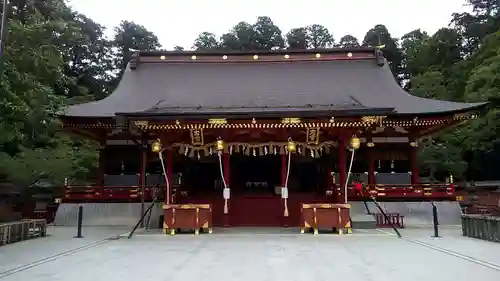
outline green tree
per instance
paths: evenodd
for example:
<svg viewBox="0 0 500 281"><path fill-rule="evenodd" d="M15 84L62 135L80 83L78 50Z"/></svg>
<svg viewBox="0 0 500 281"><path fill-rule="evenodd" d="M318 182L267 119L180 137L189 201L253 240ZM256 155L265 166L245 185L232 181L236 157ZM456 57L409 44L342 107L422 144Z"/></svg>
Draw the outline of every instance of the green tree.
<svg viewBox="0 0 500 281"><path fill-rule="evenodd" d="M315 49L332 47L335 44L334 39L332 35L327 28L321 25L317 24L314 24L307 27L307 30L309 38L309 47Z"/></svg>
<svg viewBox="0 0 500 281"><path fill-rule="evenodd" d="M217 49L219 48L219 43L216 38L215 34L207 32L203 32L195 39L194 46L195 50L200 51L205 51Z"/></svg>
<svg viewBox="0 0 500 281"><path fill-rule="evenodd" d="M412 94L421 97L425 98L438 99L444 99L448 96L447 89L444 82L444 77L442 73L438 71L429 71L415 76L411 79L412 87Z"/></svg>
<svg viewBox="0 0 500 281"><path fill-rule="evenodd" d="M431 181L434 182L438 181L441 182L451 174L458 180L464 179L468 164L467 162L463 160L463 151L457 143L460 139L459 135L455 132L436 138L428 138L423 141L420 149L418 157L420 169L429 173Z"/></svg>
<svg viewBox="0 0 500 281"><path fill-rule="evenodd" d="M451 23L452 28L454 28L462 38L462 52L466 55L470 55L479 48L480 44L488 35L497 31L500 27L500 16L499 18L500 9L498 0L466 0L467 4L472 8L472 13L465 12L461 13L454 13Z"/></svg>
<svg viewBox="0 0 500 281"><path fill-rule="evenodd" d="M340 40L338 46L342 48L355 48L360 46L358 39L352 35L344 35Z"/></svg>
<svg viewBox="0 0 500 281"><path fill-rule="evenodd" d="M282 32L279 27L274 24L270 17L264 16L260 16L257 20L253 27L255 34L255 40L256 50L267 50L280 49L284 48L284 40L282 36Z"/></svg>
<svg viewBox="0 0 500 281"><path fill-rule="evenodd" d="M54 137L59 125L54 117L59 111L68 97L81 96L87 93L101 94L104 80L99 77L106 68L99 50L106 47L97 25L83 16L71 11L62 0L52 1L11 1L14 7L9 23L7 41L5 48L5 62L4 73L0 82L0 158L0 167L8 179L25 187L38 180L50 181L56 185L62 176L53 176L63 174L59 169L70 167L73 171L63 173L70 177L72 173L92 166L89 161L84 165L74 165L83 159L87 159L93 154L88 150L69 161L60 160L79 147L76 142Z"/></svg>
<svg viewBox="0 0 500 281"><path fill-rule="evenodd" d="M106 39L104 35L105 28L84 15L77 13L72 13L72 18L68 22L66 26L64 35L60 40L60 45L63 46L62 53L65 63L65 74L70 77L74 77L74 80L63 88L60 88L58 94L77 101L102 99L110 93L109 84L112 79L111 73L114 69L112 51L112 42ZM72 103L71 100L66 103Z"/></svg>
<svg viewBox="0 0 500 281"><path fill-rule="evenodd" d="M153 51L161 48L158 37L152 32L142 25L129 21L122 21L115 29L114 39L111 45L117 50L114 67L115 69L119 70L120 77L131 58L134 50L147 51Z"/></svg>
<svg viewBox="0 0 500 281"><path fill-rule="evenodd" d="M430 37L426 32L423 32L419 29L410 32L402 36L401 41L401 50L403 58L402 61L403 75L403 79L410 80L413 76L421 74L425 72L428 64L427 62L428 56L427 54L428 50L427 44ZM410 89L410 86L405 88Z"/></svg>
<svg viewBox="0 0 500 281"><path fill-rule="evenodd" d="M256 34L253 26L246 22L239 22L229 31L231 32L226 33L221 36L221 48L225 50L232 51L249 51L257 49L255 38L256 40Z"/></svg>
<svg viewBox="0 0 500 281"><path fill-rule="evenodd" d="M400 74L402 74L402 63L403 57L398 45L397 39L393 38L386 27L380 23L374 27L367 32L365 36L363 41L363 45L368 46L373 46L373 47L382 45L386 46L382 50L384 55L387 60L392 71L397 80L401 80Z"/></svg>
<svg viewBox="0 0 500 281"><path fill-rule="evenodd" d="M286 35L286 41L289 49L299 50L303 50L307 49L310 44L310 36L309 36L307 28L301 27L299 28L294 28L289 31Z"/></svg>
<svg viewBox="0 0 500 281"><path fill-rule="evenodd" d="M83 179L88 178L92 168L95 168L97 161L97 151L96 146L87 141L81 141L79 145L74 145L74 141L64 137L54 139L52 144L44 148L38 148L32 149L21 147L20 152L13 156L6 153L0 153L0 162L3 172L7 174L7 179L19 186L26 188L32 187L38 184L48 184L57 187L62 186L65 178L76 178Z"/></svg>
<svg viewBox="0 0 500 281"><path fill-rule="evenodd" d="M285 45L281 30L274 23L269 17L263 16L259 16L255 24L252 25L246 22L240 22L233 27L229 32L222 35L220 39L220 45L223 50L234 51L243 51L266 50L282 49Z"/></svg>

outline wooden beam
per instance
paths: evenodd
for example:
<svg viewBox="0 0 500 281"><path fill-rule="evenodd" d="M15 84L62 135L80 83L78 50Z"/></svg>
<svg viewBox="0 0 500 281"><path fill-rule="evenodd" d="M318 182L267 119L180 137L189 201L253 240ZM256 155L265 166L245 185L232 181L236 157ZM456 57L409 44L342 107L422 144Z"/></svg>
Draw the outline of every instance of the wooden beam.
<svg viewBox="0 0 500 281"><path fill-rule="evenodd" d="M431 136L440 132L447 129L450 129L459 125L465 122L464 120L453 120L451 122L434 126L428 127L426 129L422 130L416 132L416 138L421 138L427 136Z"/></svg>

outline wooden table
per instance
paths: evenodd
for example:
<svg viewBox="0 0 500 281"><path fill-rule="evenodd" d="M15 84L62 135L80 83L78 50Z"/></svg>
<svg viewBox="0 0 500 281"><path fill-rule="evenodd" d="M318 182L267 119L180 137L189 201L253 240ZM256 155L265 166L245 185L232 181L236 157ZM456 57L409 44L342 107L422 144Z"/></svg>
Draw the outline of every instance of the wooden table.
<svg viewBox="0 0 500 281"><path fill-rule="evenodd" d="M172 235L175 235L177 229L190 229L195 231L195 235L199 234L200 230L207 230L208 233L212 233L212 208L210 204L163 204L164 216L163 231Z"/></svg>
<svg viewBox="0 0 500 281"><path fill-rule="evenodd" d="M350 204L320 204L302 204L301 207L302 224L301 229L301 233L302 233L311 228L314 230L314 235L318 235L318 229L337 229L339 234L343 234L345 228L347 233L352 233L349 213L351 206Z"/></svg>

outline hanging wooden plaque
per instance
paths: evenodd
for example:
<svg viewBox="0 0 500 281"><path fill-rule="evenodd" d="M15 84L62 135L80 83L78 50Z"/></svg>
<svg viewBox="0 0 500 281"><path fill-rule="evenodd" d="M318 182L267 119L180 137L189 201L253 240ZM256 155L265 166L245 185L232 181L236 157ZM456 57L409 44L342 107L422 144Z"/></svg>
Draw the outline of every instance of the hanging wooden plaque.
<svg viewBox="0 0 500 281"><path fill-rule="evenodd" d="M193 146L200 146L204 145L203 129L191 129L190 132L192 143Z"/></svg>
<svg viewBox="0 0 500 281"><path fill-rule="evenodd" d="M307 144L310 145L317 145L319 142L319 128L307 128L307 133L306 131L307 139Z"/></svg>

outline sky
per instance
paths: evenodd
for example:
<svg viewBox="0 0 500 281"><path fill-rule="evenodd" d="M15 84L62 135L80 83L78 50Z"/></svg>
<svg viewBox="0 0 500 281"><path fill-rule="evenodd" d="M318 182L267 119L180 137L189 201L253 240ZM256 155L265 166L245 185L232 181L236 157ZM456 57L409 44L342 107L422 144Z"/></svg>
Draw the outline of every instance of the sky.
<svg viewBox="0 0 500 281"><path fill-rule="evenodd" d="M344 35L349 34L353 35L361 41L368 30L377 24L384 24L393 37L399 38L406 33L415 29L419 28L432 34L440 28L448 25L454 12L466 11L470 8L464 6L465 0L359 0L347 1L343 0L289 1L256 0L248 1L222 0L204 1L200 0L182 1L150 0L69 0L69 5L75 9L108 28L107 35L111 35L114 27L118 25L121 20L128 20L143 25L158 36L164 49L171 49L177 45L191 50L195 37L202 32L206 31L211 32L219 36L228 31L240 21L255 22L258 16L269 16L285 35L292 28L316 24L320 24L329 29L337 41Z"/></svg>

